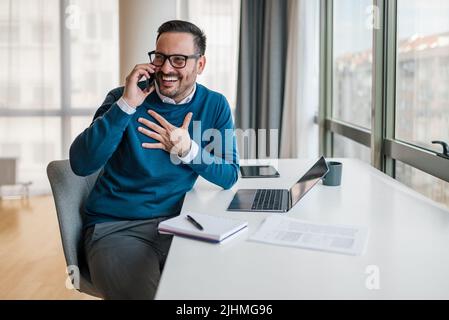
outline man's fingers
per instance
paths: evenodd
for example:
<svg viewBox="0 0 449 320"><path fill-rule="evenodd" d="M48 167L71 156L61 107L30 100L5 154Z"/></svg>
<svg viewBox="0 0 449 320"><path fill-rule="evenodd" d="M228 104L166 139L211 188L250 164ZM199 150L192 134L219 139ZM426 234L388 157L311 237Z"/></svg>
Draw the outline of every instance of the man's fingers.
<svg viewBox="0 0 449 320"><path fill-rule="evenodd" d="M128 81L130 80L135 82L136 83L144 76L148 78L150 77L150 74L147 70L143 69L135 69L131 74L127 80Z"/></svg>
<svg viewBox="0 0 449 320"><path fill-rule="evenodd" d="M147 63L148 64L139 64L134 67L134 70L141 69L143 69L150 73L154 73L155 71L155 66L151 64Z"/></svg>
<svg viewBox="0 0 449 320"><path fill-rule="evenodd" d="M152 110L149 110L148 113L159 122L162 126L163 127L167 130L170 130L175 127L166 120L166 119L161 116L156 112Z"/></svg>
<svg viewBox="0 0 449 320"><path fill-rule="evenodd" d="M187 130L191 121L193 114L192 112L189 112L186 116L183 123L182 128Z"/></svg>
<svg viewBox="0 0 449 320"><path fill-rule="evenodd" d="M139 122L143 124L153 130L162 135L164 135L166 134L166 130L163 128L152 122L147 119L143 118L139 118L138 121Z"/></svg>
<svg viewBox="0 0 449 320"><path fill-rule="evenodd" d="M163 137L159 134L155 132L149 130L142 127L138 127L138 131L149 137L150 137L160 142L164 142L164 141Z"/></svg>
<svg viewBox="0 0 449 320"><path fill-rule="evenodd" d="M130 72L129 78L137 79L138 82L142 76L143 75L145 75L148 79L150 76L150 75L155 73L155 66L151 64L140 64L136 65L131 73Z"/></svg>
<svg viewBox="0 0 449 320"><path fill-rule="evenodd" d="M148 149L161 149L166 151L166 150L165 146L161 143L142 143L142 147Z"/></svg>

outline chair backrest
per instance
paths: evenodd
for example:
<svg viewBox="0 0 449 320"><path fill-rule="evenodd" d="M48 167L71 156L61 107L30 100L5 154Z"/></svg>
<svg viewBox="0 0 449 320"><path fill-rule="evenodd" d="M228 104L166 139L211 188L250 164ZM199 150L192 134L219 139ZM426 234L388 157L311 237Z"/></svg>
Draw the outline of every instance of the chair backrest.
<svg viewBox="0 0 449 320"><path fill-rule="evenodd" d="M70 166L69 160L52 161L47 167L47 173L51 186L54 198L61 236L64 253L66 260L67 266L79 266L79 255L82 250L82 211L83 205L86 199L94 185L98 176L99 171L87 177L81 177L74 174Z"/></svg>
<svg viewBox="0 0 449 320"><path fill-rule="evenodd" d="M15 185L16 183L16 165L17 159L15 158L0 158L0 186L5 185Z"/></svg>

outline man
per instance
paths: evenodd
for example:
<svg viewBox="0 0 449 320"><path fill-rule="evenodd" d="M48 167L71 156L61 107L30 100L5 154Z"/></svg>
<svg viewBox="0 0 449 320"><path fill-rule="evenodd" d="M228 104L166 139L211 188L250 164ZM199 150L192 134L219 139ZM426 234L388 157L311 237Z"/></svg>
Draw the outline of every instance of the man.
<svg viewBox="0 0 449 320"><path fill-rule="evenodd" d="M75 139L70 149L70 165L77 175L86 176L104 168L84 206L84 247L92 282L105 299L153 299L171 242L172 236L158 234L157 227L160 221L179 214L185 194L191 189L199 175L225 189L231 188L238 178L238 157L233 136L230 151L224 148L211 150L205 141L194 141L195 130L193 124L198 123L202 134L205 130L215 129L224 137L234 129L230 108L224 96L196 83L197 75L201 74L205 66L206 37L198 27L188 22L176 20L167 22L159 27L155 50L150 53L150 63L136 65L127 78L125 86L109 92L103 104L98 110L91 125ZM154 85L148 88L145 82L140 79L155 77ZM214 159L205 163L204 158Z"/></svg>

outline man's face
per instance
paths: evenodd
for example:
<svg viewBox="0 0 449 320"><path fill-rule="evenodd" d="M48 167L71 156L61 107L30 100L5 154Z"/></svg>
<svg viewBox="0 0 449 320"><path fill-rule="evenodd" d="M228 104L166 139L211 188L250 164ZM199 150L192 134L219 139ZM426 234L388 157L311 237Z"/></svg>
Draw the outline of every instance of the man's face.
<svg viewBox="0 0 449 320"><path fill-rule="evenodd" d="M167 58L162 66L156 68L156 80L161 94L173 99L178 102L190 94L192 87L196 80L197 75L202 73L205 65L205 58L203 56L197 59L193 58L187 59L186 65L183 69L174 68ZM189 33L168 32L162 34L159 38L156 45L156 52L168 55L178 54L187 56L197 54L194 43L194 36Z"/></svg>

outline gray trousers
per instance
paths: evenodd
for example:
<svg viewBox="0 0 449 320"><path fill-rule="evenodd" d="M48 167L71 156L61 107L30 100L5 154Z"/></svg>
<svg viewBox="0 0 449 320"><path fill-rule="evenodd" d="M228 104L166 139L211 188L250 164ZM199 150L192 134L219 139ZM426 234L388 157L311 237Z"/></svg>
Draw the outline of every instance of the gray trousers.
<svg viewBox="0 0 449 320"><path fill-rule="evenodd" d="M169 217L164 217L147 220L110 222L100 223L86 229L84 236L84 248L92 282L105 299L153 299L158 285L172 239L171 235L158 234L157 227L159 223Z"/></svg>

